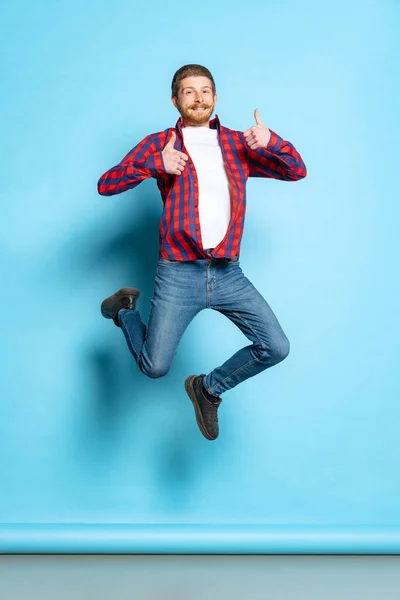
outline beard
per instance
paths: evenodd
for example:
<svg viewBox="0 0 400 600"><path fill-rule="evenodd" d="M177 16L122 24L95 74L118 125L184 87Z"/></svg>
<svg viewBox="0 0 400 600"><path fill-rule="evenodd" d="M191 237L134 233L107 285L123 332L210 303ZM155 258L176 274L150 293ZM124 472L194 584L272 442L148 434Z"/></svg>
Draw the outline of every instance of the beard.
<svg viewBox="0 0 400 600"><path fill-rule="evenodd" d="M189 106L184 107L178 103L178 109L184 121L185 125L194 126L202 125L208 122L213 112L214 108L214 104L210 105L202 103L198 105L194 104Z"/></svg>

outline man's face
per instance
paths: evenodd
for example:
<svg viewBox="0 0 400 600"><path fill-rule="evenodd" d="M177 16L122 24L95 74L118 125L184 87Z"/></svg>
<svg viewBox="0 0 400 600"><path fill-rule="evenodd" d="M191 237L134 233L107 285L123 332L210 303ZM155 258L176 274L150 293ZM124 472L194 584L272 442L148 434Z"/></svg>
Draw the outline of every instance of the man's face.
<svg viewBox="0 0 400 600"><path fill-rule="evenodd" d="M182 115L183 123L186 126L208 126L208 122L213 112L217 99L217 94L213 95L212 82L206 76L191 76L181 80L177 98L173 96L172 101L174 105Z"/></svg>

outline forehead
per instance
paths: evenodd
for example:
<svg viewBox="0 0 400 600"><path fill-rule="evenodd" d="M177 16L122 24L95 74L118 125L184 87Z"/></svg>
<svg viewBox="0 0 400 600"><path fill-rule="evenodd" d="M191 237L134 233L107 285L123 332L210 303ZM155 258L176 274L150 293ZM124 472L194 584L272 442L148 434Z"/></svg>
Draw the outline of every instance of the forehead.
<svg viewBox="0 0 400 600"><path fill-rule="evenodd" d="M207 77L203 76L191 76L185 78L181 80L180 85L181 90L187 87L192 87L196 89L201 88L206 86L212 88L212 84L211 80Z"/></svg>

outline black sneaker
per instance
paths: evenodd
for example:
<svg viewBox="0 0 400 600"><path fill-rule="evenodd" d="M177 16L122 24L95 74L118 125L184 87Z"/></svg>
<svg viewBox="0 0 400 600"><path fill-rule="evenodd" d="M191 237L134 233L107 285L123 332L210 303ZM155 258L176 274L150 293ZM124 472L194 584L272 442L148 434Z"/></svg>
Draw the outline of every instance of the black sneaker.
<svg viewBox="0 0 400 600"><path fill-rule="evenodd" d="M113 319L115 325L120 326L118 320L118 311L123 308L130 309L135 309L136 301L140 294L140 291L136 288L122 288L114 294L103 301L101 305L101 312L104 317L107 318Z"/></svg>
<svg viewBox="0 0 400 600"><path fill-rule="evenodd" d="M212 401L208 399L209 395L203 385L204 374L199 376L193 375L187 377L184 384L187 393L193 404L197 423L202 434L209 440L214 440L218 437L219 431L217 410L223 399L215 397L217 401Z"/></svg>

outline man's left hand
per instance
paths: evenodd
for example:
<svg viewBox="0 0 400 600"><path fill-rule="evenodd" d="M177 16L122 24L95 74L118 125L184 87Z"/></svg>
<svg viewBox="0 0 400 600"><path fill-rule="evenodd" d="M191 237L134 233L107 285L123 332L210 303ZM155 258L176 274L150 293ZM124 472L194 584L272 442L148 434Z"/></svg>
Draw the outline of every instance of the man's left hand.
<svg viewBox="0 0 400 600"><path fill-rule="evenodd" d="M254 114L256 125L251 127L243 133L250 148L254 150L259 148L266 147L268 143L271 136L271 132L261 119L257 109L255 109Z"/></svg>

